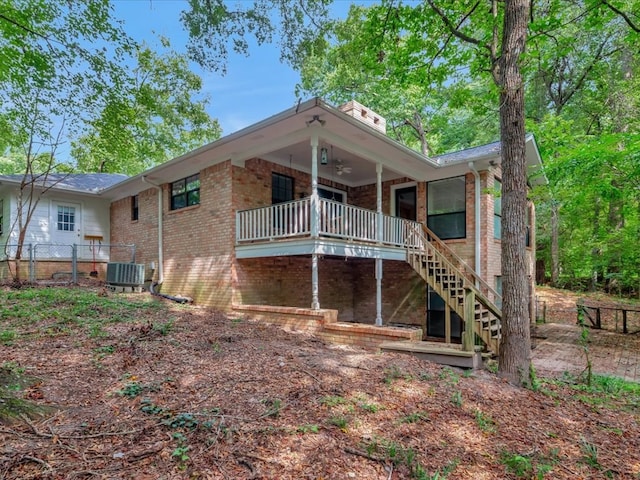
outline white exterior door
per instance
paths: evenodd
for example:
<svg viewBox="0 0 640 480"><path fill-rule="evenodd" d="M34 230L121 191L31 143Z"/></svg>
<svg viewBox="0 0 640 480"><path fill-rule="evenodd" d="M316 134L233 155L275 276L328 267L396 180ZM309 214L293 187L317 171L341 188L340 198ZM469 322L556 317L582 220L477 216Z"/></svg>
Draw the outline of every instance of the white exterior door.
<svg viewBox="0 0 640 480"><path fill-rule="evenodd" d="M81 207L79 204L64 202L56 202L53 204L52 221L52 243L70 245L80 243L81 227Z"/></svg>

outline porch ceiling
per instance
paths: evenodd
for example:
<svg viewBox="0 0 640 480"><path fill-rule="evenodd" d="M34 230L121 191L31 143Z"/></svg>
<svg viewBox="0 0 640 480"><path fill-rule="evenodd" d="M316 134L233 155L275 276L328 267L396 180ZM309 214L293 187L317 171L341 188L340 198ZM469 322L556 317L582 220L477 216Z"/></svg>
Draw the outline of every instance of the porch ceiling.
<svg viewBox="0 0 640 480"><path fill-rule="evenodd" d="M319 148L327 148L328 156L328 165L323 165L318 162L318 176L327 180L333 181L350 186L373 184L376 182L376 164L351 151L335 146L328 142L320 140ZM266 160L293 168L311 174L311 149L309 140L305 140L284 148L280 148L261 156ZM383 169L383 182L404 177L402 173L394 171L387 167Z"/></svg>

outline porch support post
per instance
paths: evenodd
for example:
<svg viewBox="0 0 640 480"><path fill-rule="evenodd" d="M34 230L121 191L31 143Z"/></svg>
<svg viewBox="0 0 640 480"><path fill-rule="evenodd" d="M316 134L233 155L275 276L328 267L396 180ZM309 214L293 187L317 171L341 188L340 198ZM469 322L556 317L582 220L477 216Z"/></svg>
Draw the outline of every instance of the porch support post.
<svg viewBox="0 0 640 480"><path fill-rule="evenodd" d="M382 243L383 237L383 226L382 203L382 175L383 167L381 163L376 163L376 177L377 199L377 233L376 238L378 243Z"/></svg>
<svg viewBox="0 0 640 480"><path fill-rule="evenodd" d="M375 326L383 326L382 315L382 275L383 277L382 258L376 258L375 261L376 290L376 313Z"/></svg>
<svg viewBox="0 0 640 480"><path fill-rule="evenodd" d="M462 341L463 351L474 351L475 335L474 329L475 317L475 295L474 291L466 288L464 296L464 332Z"/></svg>
<svg viewBox="0 0 640 480"><path fill-rule="evenodd" d="M377 222L376 235L376 239L379 244L381 244L383 239L383 226L382 203L382 175L383 167L381 163L376 163L376 200ZM382 287L383 267L382 258L376 258L375 263L376 291L376 313L375 326L383 326L382 313Z"/></svg>
<svg viewBox="0 0 640 480"><path fill-rule="evenodd" d="M314 311L320 309L319 298L319 293L318 270L318 255L314 253L312 256L312 303L311 307Z"/></svg>
<svg viewBox="0 0 640 480"><path fill-rule="evenodd" d="M317 159L318 149L318 136L316 132L314 132L311 137L312 168L311 169L311 183L312 189L310 203L310 207L311 211L310 214L311 238L318 238L319 234L319 208L318 185L318 163Z"/></svg>

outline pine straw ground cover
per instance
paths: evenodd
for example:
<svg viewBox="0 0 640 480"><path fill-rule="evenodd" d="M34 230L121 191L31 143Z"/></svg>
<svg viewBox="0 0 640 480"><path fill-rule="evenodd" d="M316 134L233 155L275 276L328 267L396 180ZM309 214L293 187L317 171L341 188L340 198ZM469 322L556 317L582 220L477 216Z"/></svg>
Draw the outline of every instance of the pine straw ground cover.
<svg viewBox="0 0 640 480"><path fill-rule="evenodd" d="M312 337L204 309L159 302L145 295L127 297L78 289L26 289L0 291L1 381L5 407L8 397L26 401L19 417L0 425L0 478L11 479L367 479L640 478L640 389L609 380L608 395L568 382L541 379L535 390L519 389L505 383L487 371L468 372L440 366L399 354L381 354L325 344Z"/></svg>

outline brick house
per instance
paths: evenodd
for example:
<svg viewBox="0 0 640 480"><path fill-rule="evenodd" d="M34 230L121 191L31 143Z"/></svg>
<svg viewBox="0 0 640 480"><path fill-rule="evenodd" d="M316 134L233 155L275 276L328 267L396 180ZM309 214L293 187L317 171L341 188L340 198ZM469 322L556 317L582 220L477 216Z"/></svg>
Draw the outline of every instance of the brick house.
<svg viewBox="0 0 640 480"><path fill-rule="evenodd" d="M136 243L138 260L152 270L162 292L190 296L197 303L259 317L290 319L319 318L347 329L359 325L366 329L415 326L422 330L397 329L412 332L406 337L466 344L468 350L481 340L489 350L497 351L499 334L500 252L500 182L500 142L428 159L385 135L385 119L354 101L335 109L319 99L313 99L108 188L101 195L111 200L111 243ZM527 137L527 163L533 175L542 165L533 137ZM530 205L527 232L530 273L535 265L533 231L534 207Z"/></svg>

